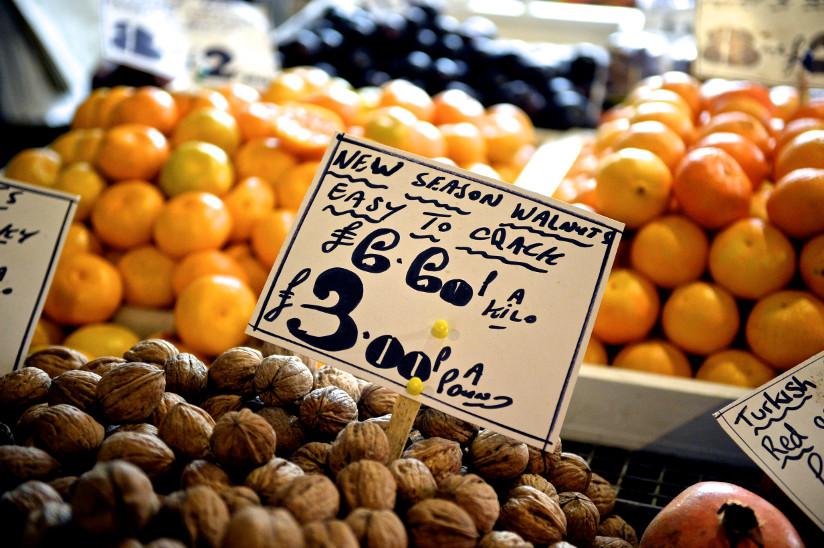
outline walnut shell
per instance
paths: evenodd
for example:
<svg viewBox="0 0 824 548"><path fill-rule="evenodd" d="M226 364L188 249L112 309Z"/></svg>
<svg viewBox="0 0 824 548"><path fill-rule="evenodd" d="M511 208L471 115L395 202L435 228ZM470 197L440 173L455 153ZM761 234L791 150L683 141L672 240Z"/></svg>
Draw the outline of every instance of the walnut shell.
<svg viewBox="0 0 824 548"><path fill-rule="evenodd" d="M340 495L333 481L326 476L315 474L309 474L296 477L277 489L267 502L269 506L283 507L290 511L300 524L304 524L310 521L330 519L334 519L340 508Z"/></svg>
<svg viewBox="0 0 824 548"><path fill-rule="evenodd" d="M353 532L361 547L366 548L406 548L408 544L408 536L403 522L397 514L390 510L381 510L361 507L352 511L346 516L345 520Z"/></svg>
<svg viewBox="0 0 824 548"><path fill-rule="evenodd" d="M425 463L415 458L399 458L389 463L389 469L392 473L397 487L397 497L408 506L434 496L437 490L437 483L432 473Z"/></svg>
<svg viewBox="0 0 824 548"><path fill-rule="evenodd" d="M293 452L289 459L292 462L298 465L307 474L314 473L325 474L327 470L328 456L331 449L331 443L313 441L303 445Z"/></svg>
<svg viewBox="0 0 824 548"><path fill-rule="evenodd" d="M314 382L313 389L318 389L333 386L337 387L345 391L351 397L353 401L357 402L360 397L360 384L355 376L348 372L329 365L323 365L314 372Z"/></svg>
<svg viewBox="0 0 824 548"><path fill-rule="evenodd" d="M128 362L126 359L114 356L103 356L89 361L82 365L78 370L92 372L102 377L106 373L118 366Z"/></svg>
<svg viewBox="0 0 824 548"><path fill-rule="evenodd" d="M596 536L590 545L590 548L632 548L632 544L625 540L617 537Z"/></svg>
<svg viewBox="0 0 824 548"><path fill-rule="evenodd" d="M306 548L359 548L359 544L357 539L348 524L344 521L336 519L330 519L321 521L314 521L303 524L302 529Z"/></svg>
<svg viewBox="0 0 824 548"><path fill-rule="evenodd" d="M290 356L271 355L262 359L256 369L253 381L253 390L267 406L281 406L297 402L312 390L314 381L312 373L306 365L297 356Z"/></svg>
<svg viewBox="0 0 824 548"><path fill-rule="evenodd" d="M549 544L563 540L566 534L566 517L559 504L543 492L528 486L521 486L512 490L511 495L502 505L499 520L499 527L517 532L524 540L537 544Z"/></svg>
<svg viewBox="0 0 824 548"><path fill-rule="evenodd" d="M181 472L180 483L180 487L184 489L198 485L207 485L218 491L225 487L232 486L232 480L226 471L217 464L203 459L196 459L186 464Z"/></svg>
<svg viewBox="0 0 824 548"><path fill-rule="evenodd" d="M288 511L282 508L253 506L243 508L232 514L224 536L222 548L303 548L305 543L300 525Z"/></svg>
<svg viewBox="0 0 824 548"><path fill-rule="evenodd" d="M517 477L512 483L510 489L513 489L523 485L531 486L545 493L556 502L559 502L559 496L555 487L542 475L525 473Z"/></svg>
<svg viewBox="0 0 824 548"><path fill-rule="evenodd" d="M229 511L230 515L243 508L251 506L261 506L261 499L257 493L251 488L241 485L233 485L218 491L219 496L223 499L226 504Z"/></svg>
<svg viewBox="0 0 824 548"><path fill-rule="evenodd" d="M516 477L524 471L527 465L529 456L527 445L502 434L486 429L482 429L473 440L469 447L468 458L471 469L483 478L492 480L501 479L510 479Z"/></svg>
<svg viewBox="0 0 824 548"><path fill-rule="evenodd" d="M633 548L637 548L639 542L637 534L633 526L628 523L624 518L617 514L612 514L603 518L598 527L597 536L618 537L628 542Z"/></svg>
<svg viewBox="0 0 824 548"><path fill-rule="evenodd" d="M406 513L407 528L415 546L420 548L465 547L469 548L476 546L479 535L474 522L468 513L456 503L444 499L432 498L414 504Z"/></svg>
<svg viewBox="0 0 824 548"><path fill-rule="evenodd" d="M48 481L61 476L61 466L60 462L44 450L39 448L13 445L2 445L0 449L0 491L11 489L24 482L34 480Z"/></svg>
<svg viewBox="0 0 824 548"><path fill-rule="evenodd" d="M276 455L284 457L288 457L297 449L306 442L306 431L304 426L299 417L291 414L283 408L279 407L264 407L255 412L260 416L264 418L275 430L277 442Z"/></svg>
<svg viewBox="0 0 824 548"><path fill-rule="evenodd" d="M123 354L123 358L130 362L140 362L152 364L162 367L168 358L179 353L177 347L172 343L164 339L156 338L151 338L139 341Z"/></svg>
<svg viewBox="0 0 824 548"><path fill-rule="evenodd" d="M219 420L224 414L228 412L241 410L244 406L244 401L242 396L233 394L220 394L208 398L200 403L200 407L210 414L215 421Z"/></svg>
<svg viewBox="0 0 824 548"><path fill-rule="evenodd" d="M560 460L561 451L561 442L559 441L551 451L544 451L532 446L528 446L529 456L528 463L525 472L532 474L537 474L545 477L550 474Z"/></svg>
<svg viewBox="0 0 824 548"><path fill-rule="evenodd" d="M12 545L16 545L20 542L25 524L30 514L39 509L49 502L62 503L62 499L59 493L47 483L37 480L30 480L19 485L13 489L5 492L0 497L0 524L2 528L4 541Z"/></svg>
<svg viewBox="0 0 824 548"><path fill-rule="evenodd" d="M30 445L30 439L32 432L34 422L43 412L49 408L48 404L44 402L30 406L21 413L14 426L13 432L16 443Z"/></svg>
<svg viewBox="0 0 824 548"><path fill-rule="evenodd" d="M395 506L396 494L396 486L393 475L383 463L367 459L363 459L348 464L337 474L336 483L345 506L351 510L360 507L376 509L391 509Z"/></svg>
<svg viewBox="0 0 824 548"><path fill-rule="evenodd" d="M359 415L362 420L384 416L392 413L399 394L380 385L371 382L364 385L360 390L358 403Z"/></svg>
<svg viewBox="0 0 824 548"><path fill-rule="evenodd" d="M326 386L326 387L314 389L302 398L299 415L301 419L308 429L324 436L335 436L350 422L357 420L357 406L354 399L345 391L335 386Z"/></svg>
<svg viewBox="0 0 824 548"><path fill-rule="evenodd" d="M60 374L52 380L47 400L51 406L63 403L72 405L90 414L95 414L97 406L96 388L101 376L92 372L80 370L71 370Z"/></svg>
<svg viewBox="0 0 824 548"><path fill-rule="evenodd" d="M173 406L166 414L158 428L158 435L175 453L178 457L187 460L192 460L206 458L210 452L210 439L215 423L214 419L205 411L195 405L183 402Z"/></svg>
<svg viewBox="0 0 824 548"><path fill-rule="evenodd" d="M377 424L373 423L353 421L346 425L338 434L332 444L328 458L329 471L335 476L347 465L358 460L367 459L387 464L389 455L389 442L384 430Z"/></svg>
<svg viewBox="0 0 824 548"><path fill-rule="evenodd" d="M48 501L38 508L30 512L23 524L22 531L21 546L52 546L78 544L79 540L71 538L71 532L77 530L72 528L71 519L71 507L68 503L61 501Z"/></svg>
<svg viewBox="0 0 824 548"><path fill-rule="evenodd" d="M108 437L101 445L97 455L98 462L104 462L118 459L128 461L137 466L152 479L158 478L169 472L175 461L175 455L171 448L158 437L148 434L136 432L118 432Z"/></svg>
<svg viewBox="0 0 824 548"><path fill-rule="evenodd" d="M598 510L600 515L604 516L610 513L614 508L616 501L616 491L611 483L597 473L593 472L591 476L591 480L586 490L583 494L593 502Z"/></svg>
<svg viewBox="0 0 824 548"><path fill-rule="evenodd" d="M271 342L267 341L263 343L262 352L264 356L277 355L296 356L312 371L318 370L318 362L314 359L294 351L280 346Z"/></svg>
<svg viewBox="0 0 824 548"><path fill-rule="evenodd" d="M48 482L61 496L64 501L68 502L70 499L71 493L77 480L77 476L60 476Z"/></svg>
<svg viewBox="0 0 824 548"><path fill-rule="evenodd" d="M226 350L214 359L208 369L208 388L213 393L229 393L244 396L251 396L254 392L253 384L256 368L263 358L262 353L256 349L242 346Z"/></svg>
<svg viewBox="0 0 824 548"><path fill-rule="evenodd" d="M52 345L31 353L26 358L24 362L24 367L35 367L45 371L51 379L66 371L80 368L84 364L88 361L87 357L78 351L64 346L56 345Z"/></svg>
<svg viewBox="0 0 824 548"><path fill-rule="evenodd" d="M166 391L176 393L189 402L196 403L202 400L206 395L208 376L208 369L204 362L192 354L183 352L176 354L167 358L163 365L166 376Z"/></svg>
<svg viewBox="0 0 824 548"><path fill-rule="evenodd" d="M585 492L591 480L592 473L591 469L585 459L574 453L562 452L560 460L556 466L547 478L555 487L559 493L567 491Z"/></svg>
<svg viewBox="0 0 824 548"><path fill-rule="evenodd" d="M495 489L479 476L471 473L462 475L456 474L446 477L439 483L436 496L454 502L460 506L470 515L479 531L483 533L491 531L499 516L500 510L500 504Z"/></svg>
<svg viewBox="0 0 824 548"><path fill-rule="evenodd" d="M111 423L139 422L148 418L161 401L165 388L165 373L156 366L148 363L138 362L129 362L113 369L101 377L97 384L97 397L102 415Z"/></svg>
<svg viewBox="0 0 824 548"><path fill-rule="evenodd" d="M589 545L595 538L600 520L600 514L594 504L583 493L573 492L562 492L559 496L559 503L566 517L567 525L566 540L577 545Z"/></svg>
<svg viewBox="0 0 824 548"><path fill-rule="evenodd" d="M186 400L181 396L173 392L164 392L161 397L159 402L148 418L149 422L158 428L167 414L172 408L180 403L186 403Z"/></svg>
<svg viewBox="0 0 824 548"><path fill-rule="evenodd" d="M119 432L134 432L156 436L158 435L158 428L152 424L146 423L130 423L118 426L112 430L107 430L107 436Z"/></svg>
<svg viewBox="0 0 824 548"><path fill-rule="evenodd" d="M478 544L478 548L532 548L533 544L526 541L517 534L511 531L490 531L483 536Z"/></svg>
<svg viewBox="0 0 824 548"><path fill-rule="evenodd" d="M66 404L59 404L46 409L37 417L32 425L34 445L43 449L59 460L79 463L93 457L103 441L105 433L103 426L90 415L73 406Z"/></svg>
<svg viewBox="0 0 824 548"><path fill-rule="evenodd" d="M22 411L38 403L46 402L52 381L48 373L41 369L33 367L25 367L0 376L0 418L8 420L15 420Z"/></svg>
<svg viewBox="0 0 824 548"><path fill-rule="evenodd" d="M463 445L468 443L479 433L479 427L468 422L433 408L427 408L422 410L416 418L415 425L426 437L439 437L455 441Z"/></svg>
<svg viewBox="0 0 824 548"><path fill-rule="evenodd" d="M262 500L268 500L275 492L278 488L287 483L296 477L305 475L303 469L295 463L279 457L274 457L266 463L252 470L246 477L242 484L252 489L260 496Z"/></svg>
<svg viewBox="0 0 824 548"><path fill-rule="evenodd" d="M163 531L165 535L178 539L188 546L220 547L230 519L230 515L227 505L216 491L210 487L204 484L172 492L163 499L152 526L159 531Z"/></svg>
<svg viewBox="0 0 824 548"><path fill-rule="evenodd" d="M430 470L436 482L440 482L444 478L452 474L460 473L463 454L460 444L454 441L436 437L432 437L417 441L408 446L402 454L402 458L412 458L422 461Z"/></svg>
<svg viewBox="0 0 824 548"><path fill-rule="evenodd" d="M276 440L275 431L267 421L249 409L245 408L238 411L228 412L216 421L210 439L211 452L214 458L220 465L229 470L250 470L265 463L275 456Z"/></svg>

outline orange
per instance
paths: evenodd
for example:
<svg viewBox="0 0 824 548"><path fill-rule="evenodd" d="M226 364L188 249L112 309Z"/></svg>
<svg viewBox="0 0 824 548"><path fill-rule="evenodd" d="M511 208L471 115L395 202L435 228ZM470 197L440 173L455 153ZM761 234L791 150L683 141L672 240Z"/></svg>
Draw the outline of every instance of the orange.
<svg viewBox="0 0 824 548"><path fill-rule="evenodd" d="M750 202L749 216L761 219L767 221L769 220L769 216L767 212L767 202L774 189L775 186L773 182L765 179L754 191L753 196Z"/></svg>
<svg viewBox="0 0 824 548"><path fill-rule="evenodd" d="M307 95L299 99L300 102L318 105L326 108L338 114L346 126L354 125L359 122L362 116L364 108L361 98L357 91L342 85L330 85Z"/></svg>
<svg viewBox="0 0 824 548"><path fill-rule="evenodd" d="M790 172L797 169L808 168L824 169L824 129L806 131L794 137L782 147L775 157L773 178L777 181Z"/></svg>
<svg viewBox="0 0 824 548"><path fill-rule="evenodd" d="M125 98L134 93L135 87L124 85L119 85L109 88L98 88L92 91L88 98L81 103L76 111L71 124L71 128L97 128L108 127L111 114L115 107Z"/></svg>
<svg viewBox="0 0 824 548"><path fill-rule="evenodd" d="M640 340L648 335L657 322L660 309L660 299L654 284L641 274L630 269L622 268L613 269L610 273L593 327L593 335L606 344L626 344Z"/></svg>
<svg viewBox="0 0 824 548"><path fill-rule="evenodd" d="M160 250L174 258L180 258L192 252L208 249L220 249L225 245L231 232L232 218L228 208L218 196L210 193L193 191L178 195L168 200L161 209L155 221L152 232L155 243Z"/></svg>
<svg viewBox="0 0 824 548"><path fill-rule="evenodd" d="M105 244L118 249L127 249L151 242L153 226L164 206L165 198L158 187L146 181L132 180L111 185L102 192L92 207L90 221L96 236Z"/></svg>
<svg viewBox="0 0 824 548"><path fill-rule="evenodd" d="M281 104L286 102L298 100L310 92L308 83L305 79L295 72L282 71L277 73L262 92L260 98L261 101Z"/></svg>
<svg viewBox="0 0 824 548"><path fill-rule="evenodd" d="M173 96L163 89L155 86L141 86L134 89L134 92L122 98L112 110L106 124L109 127L124 124L138 123L148 125L155 128L166 136L171 132L178 120L177 105Z"/></svg>
<svg viewBox="0 0 824 548"><path fill-rule="evenodd" d="M687 153L675 173L672 187L673 193L684 213L707 229L718 229L747 216L753 191L749 178L733 157L722 149L711 147L703 147L694 149Z"/></svg>
<svg viewBox="0 0 824 548"><path fill-rule="evenodd" d="M176 264L174 260L162 252L153 245L149 244L131 249L121 256L116 263L124 284L124 299L127 304L143 307L156 308L167 308L173 304L175 296L172 285L172 277Z"/></svg>
<svg viewBox="0 0 824 548"><path fill-rule="evenodd" d="M408 110L399 106L387 106L374 109L365 115L364 122L364 138L389 146L404 150L408 145L412 137L413 129L419 120Z"/></svg>
<svg viewBox="0 0 824 548"><path fill-rule="evenodd" d="M102 254L102 247L99 240L85 223L73 221L68 228L61 252L61 259L79 252L87 252L97 254Z"/></svg>
<svg viewBox="0 0 824 548"><path fill-rule="evenodd" d="M789 85L777 85L770 88L769 93L771 102L775 105L775 111L774 116L779 119L786 121L792 117L800 105L800 95L798 90L795 86Z"/></svg>
<svg viewBox="0 0 824 548"><path fill-rule="evenodd" d="M794 119L805 117L810 117L824 119L824 99L817 98L815 99L811 99L800 105L791 118Z"/></svg>
<svg viewBox="0 0 824 548"><path fill-rule="evenodd" d="M103 322L109 320L120 306L123 295L123 283L117 268L103 257L90 253L76 253L60 261L55 270L51 285L44 304L44 312L49 319L63 325L73 326L96 322Z"/></svg>
<svg viewBox="0 0 824 548"><path fill-rule="evenodd" d="M61 156L63 162L67 164L81 161L88 162L92 162L96 156L97 150L104 134L104 130L100 128L89 128L87 129L72 129L58 136L49 146Z"/></svg>
<svg viewBox="0 0 824 548"><path fill-rule="evenodd" d="M775 108L770 95L770 89L759 83L747 80L725 80L717 79L706 81L702 87L705 109L713 113L719 106L732 99L736 99L747 98L755 100L768 109L772 116Z"/></svg>
<svg viewBox="0 0 824 548"><path fill-rule="evenodd" d="M800 238L807 238L824 230L824 169L805 168L795 170L778 180L766 203L768 216L771 222L791 237Z"/></svg>
<svg viewBox="0 0 824 548"><path fill-rule="evenodd" d="M792 242L777 228L761 219L747 218L735 222L714 235L710 246L709 257L709 271L714 281L732 293L735 297L747 299L757 299L769 293L785 287L794 277L796 266L796 253Z"/></svg>
<svg viewBox="0 0 824 548"><path fill-rule="evenodd" d="M717 132L705 136L694 143L693 148L708 147L720 148L733 157L746 174L753 188L757 188L764 180L770 172L768 162L761 149L751 141L739 134L728 132Z"/></svg>
<svg viewBox="0 0 824 548"><path fill-rule="evenodd" d="M308 190L320 165L320 161L305 161L289 168L283 175L281 180L275 189L276 203L278 208L288 209L293 211L297 211L301 205L307 190Z"/></svg>
<svg viewBox="0 0 824 548"><path fill-rule="evenodd" d="M734 341L740 326L740 318L737 303L732 294L719 285L704 281L695 281L675 288L662 306L661 325L668 340L675 344L686 352L701 355L706 355L727 347Z"/></svg>
<svg viewBox="0 0 824 548"><path fill-rule="evenodd" d="M751 115L767 128L770 126L775 108L770 101L769 107L757 99L747 96L742 96L726 95L713 101L708 110L709 115L712 116L725 112L744 112Z"/></svg>
<svg viewBox="0 0 824 548"><path fill-rule="evenodd" d="M234 167L228 154L223 148L208 142L194 140L184 142L172 151L160 172L158 183L166 196L173 197L189 191L209 192L219 196L226 194L231 188L235 181Z"/></svg>
<svg viewBox="0 0 824 548"><path fill-rule="evenodd" d="M594 155L599 155L611 151L615 143L630 126L629 118L616 118L612 120L601 122L595 130L594 143Z"/></svg>
<svg viewBox="0 0 824 548"><path fill-rule="evenodd" d="M680 108L672 103L661 101L652 101L638 104L630 118L630 122L633 123L651 120L661 122L672 130L687 144L691 143L694 139L696 130L692 119L692 115L688 107ZM680 97L676 94L673 95Z"/></svg>
<svg viewBox="0 0 824 548"><path fill-rule="evenodd" d="M228 276L210 276L206 275L194 280L178 297L174 307L174 318L177 333L183 343L198 353L213 357L231 348L243 345L247 338L244 332L254 310L256 299L250 288L239 279Z"/></svg>
<svg viewBox="0 0 824 548"><path fill-rule="evenodd" d="M257 259L248 243L237 243L226 248L226 253L236 261L245 271L249 286L255 295L260 295L264 287L268 277L269 272L265 270Z"/></svg>
<svg viewBox="0 0 824 548"><path fill-rule="evenodd" d="M39 186L49 187L54 186L62 165L62 158L56 151L50 148L29 148L16 153L9 161L4 169L3 176L23 182Z"/></svg>
<svg viewBox="0 0 824 548"><path fill-rule="evenodd" d="M799 256L798 269L807 288L820 298L824 298L824 233L809 239L802 247Z"/></svg>
<svg viewBox="0 0 824 548"><path fill-rule="evenodd" d="M229 112L230 106L228 99L217 90L203 87L185 89L171 92L176 104L178 118L179 120L191 113L202 108L214 108Z"/></svg>
<svg viewBox="0 0 824 548"><path fill-rule="evenodd" d="M454 124L446 124L438 126L446 141L446 155L462 167L477 163L486 163L488 159L488 147L486 139L480 128L468 122L461 122Z"/></svg>
<svg viewBox="0 0 824 548"><path fill-rule="evenodd" d="M53 189L80 196L75 212L74 221L84 221L89 217L93 204L106 187L107 183L94 169L88 162L76 162L64 166L60 171Z"/></svg>
<svg viewBox="0 0 824 548"><path fill-rule="evenodd" d="M261 94L258 89L250 85L234 81L235 82L227 82L215 89L226 98L230 111L235 114L246 109L254 103L260 101Z"/></svg>
<svg viewBox="0 0 824 548"><path fill-rule="evenodd" d="M468 122L479 125L484 117L485 109L482 103L477 99L462 89L453 88L441 91L433 95L432 99L434 110L431 122L436 125L440 125L449 123Z"/></svg>
<svg viewBox="0 0 824 548"><path fill-rule="evenodd" d="M129 179L140 179L150 181L156 177L169 155L169 147L166 137L158 130L148 125L135 123L116 126L106 130L101 140L93 163L96 169L105 177L111 180L117 181Z"/></svg>
<svg viewBox="0 0 824 548"><path fill-rule="evenodd" d="M745 137L758 146L767 157L771 157L774 144L770 134L761 122L748 113L732 111L720 113L712 117L704 124L697 127L696 134L696 140L702 138L710 133L725 132L736 133Z"/></svg>
<svg viewBox="0 0 824 548"><path fill-rule="evenodd" d="M486 142L486 148L489 161L493 163L510 161L522 147L533 144L535 140L535 130L531 121L517 113L498 109L490 112L485 116L480 126Z"/></svg>
<svg viewBox="0 0 824 548"><path fill-rule="evenodd" d="M630 259L632 267L645 275L657 286L668 289L696 280L702 276L706 268L709 246L708 238L705 231L696 223L687 217L679 214L668 214L652 220L640 228L630 240Z"/></svg>
<svg viewBox="0 0 824 548"><path fill-rule="evenodd" d="M692 378L693 373L689 360L683 351L668 341L653 338L624 346L616 355L612 363L614 367L664 375Z"/></svg>
<svg viewBox="0 0 824 548"><path fill-rule="evenodd" d="M745 326L746 339L752 351L771 366L783 371L793 367L824 350L824 303L808 291L796 290L783 290L768 295L757 301L750 313Z"/></svg>
<svg viewBox="0 0 824 548"><path fill-rule="evenodd" d="M271 269L288 234L296 214L291 210L278 208L263 215L253 224L250 240L251 248L261 264L267 271Z"/></svg>
<svg viewBox="0 0 824 548"><path fill-rule="evenodd" d="M707 356L701 364L695 374L696 379L750 388L757 388L771 380L776 376L776 371L749 351L738 349L725 349Z"/></svg>
<svg viewBox="0 0 824 548"><path fill-rule="evenodd" d="M246 241L251 234L251 228L255 221L263 214L274 209L276 201L275 192L265 179L258 177L247 177L236 184L223 198L224 202L232 217L232 230L229 238L230 242Z"/></svg>
<svg viewBox="0 0 824 548"><path fill-rule="evenodd" d="M667 71L660 75L660 87L678 93L689 106L694 118L698 116L702 108L701 85L697 78L687 73L680 71Z"/></svg>
<svg viewBox="0 0 824 548"><path fill-rule="evenodd" d="M256 102L249 105L244 109L237 111L233 114L237 124L242 142L260 138L275 137L274 121L279 114L282 110L281 106L273 103L265 102Z"/></svg>
<svg viewBox="0 0 824 548"><path fill-rule="evenodd" d="M257 138L243 144L233 158L237 180L241 180L250 177L260 177L266 180L274 189L285 172L291 167L295 165L298 161L294 154L285 150L277 138Z"/></svg>
<svg viewBox="0 0 824 548"><path fill-rule="evenodd" d="M608 365L609 363L607 350L605 345L598 338L590 336L584 355L582 359L582 363L593 365Z"/></svg>
<svg viewBox="0 0 824 548"><path fill-rule="evenodd" d="M289 67L284 69L285 72L298 75L306 84L306 89L307 93L313 93L331 85L340 85L343 80L337 79L333 79L326 71L321 68L310 65L300 65Z"/></svg>
<svg viewBox="0 0 824 548"><path fill-rule="evenodd" d="M223 251L214 249L195 251L185 256L176 264L172 277L172 286L175 296L180 295L185 288L198 277L206 275L223 275L235 277L248 285L248 279L246 272L236 260Z"/></svg>
<svg viewBox="0 0 824 548"><path fill-rule="evenodd" d="M624 148L606 155L600 160L595 173L595 195L596 209L602 214L624 223L629 228L637 228L663 213L669 205L672 187L672 176L670 170L660 158L648 150L633 148Z"/></svg>
<svg viewBox="0 0 824 548"><path fill-rule="evenodd" d="M380 86L381 92L379 106L400 106L410 111L417 119L432 122L434 117L435 107L432 97L427 93L425 89L405 79L394 79L388 81Z"/></svg>
<svg viewBox="0 0 824 548"><path fill-rule="evenodd" d="M183 117L173 130L170 141L174 148L185 142L194 141L201 141L213 144L221 148L229 155L233 155L240 143L241 135L238 124L234 116L226 111L216 108L209 107L197 109Z"/></svg>
<svg viewBox="0 0 824 548"><path fill-rule="evenodd" d="M661 159L672 172L686 153L686 148L682 139L673 131L669 127L658 121L649 120L630 124L622 133L615 138L612 144L612 149L617 150L625 148L634 148L647 150L653 153Z"/></svg>
<svg viewBox="0 0 824 548"><path fill-rule="evenodd" d="M61 344L64 338L63 328L45 317L42 316L38 318L32 337L29 348L31 349L38 347Z"/></svg>
<svg viewBox="0 0 824 548"><path fill-rule="evenodd" d="M63 345L81 352L90 360L102 357L122 357L124 353L141 340L138 334L133 330L126 326L111 322L85 324L79 327L65 337Z"/></svg>
<svg viewBox="0 0 824 548"><path fill-rule="evenodd" d="M795 137L802 133L812 130L820 130L824 129L824 119L807 117L809 118L798 118L788 122L777 135L775 143L775 153L778 155L785 145Z"/></svg>
<svg viewBox="0 0 824 548"><path fill-rule="evenodd" d="M429 122L421 120L416 120L410 130L409 139L404 148L408 152L428 158L436 158L444 156L447 150L447 146L445 137L437 127Z"/></svg>
<svg viewBox="0 0 824 548"><path fill-rule="evenodd" d="M628 95L624 102L636 107L648 103L667 103L673 106L686 117L691 121L695 118L695 112L683 96L672 90L661 87L651 87L644 84L640 84L633 89Z"/></svg>
<svg viewBox="0 0 824 548"><path fill-rule="evenodd" d="M339 115L330 109L318 105L298 103L287 103L273 121L275 136L279 138L283 147L294 154L310 159L320 159L324 154L334 135L345 130L345 124Z"/></svg>
<svg viewBox="0 0 824 548"><path fill-rule="evenodd" d="M515 153L508 161L498 162L493 162L492 167L499 172L502 181L510 183L515 183L523 170L529 162L534 156L537 149L536 144L526 144L519 149Z"/></svg>

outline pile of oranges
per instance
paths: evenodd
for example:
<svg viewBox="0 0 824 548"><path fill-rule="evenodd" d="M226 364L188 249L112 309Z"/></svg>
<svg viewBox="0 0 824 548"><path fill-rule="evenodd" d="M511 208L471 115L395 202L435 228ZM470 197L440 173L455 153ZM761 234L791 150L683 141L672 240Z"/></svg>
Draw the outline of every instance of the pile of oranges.
<svg viewBox="0 0 824 548"><path fill-rule="evenodd" d="M234 82L220 87L174 91L151 86L96 88L77 109L69 129L46 147L22 150L5 166L5 177L78 195L79 201L30 350L45 344L64 344L93 357L121 354L143 336L164 337L206 361L230 348L249 343L244 331L266 279L333 134L343 131L513 183L535 150L535 130L529 118L518 108L507 103L486 108L462 90L449 90L430 97L423 89L405 80L393 80L379 87L357 89L317 68L295 67L280 71L263 90ZM156 333L140 333L116 320L123 309L164 311L173 317L173 326Z"/></svg>
<svg viewBox="0 0 824 548"><path fill-rule="evenodd" d="M564 180L554 191L555 197L626 223L626 231L598 313L585 362L755 387L824 350L824 100L801 97L795 88L784 86L767 87L753 82L713 79L702 83L686 73L669 72L640 81L622 103L608 110Z"/></svg>

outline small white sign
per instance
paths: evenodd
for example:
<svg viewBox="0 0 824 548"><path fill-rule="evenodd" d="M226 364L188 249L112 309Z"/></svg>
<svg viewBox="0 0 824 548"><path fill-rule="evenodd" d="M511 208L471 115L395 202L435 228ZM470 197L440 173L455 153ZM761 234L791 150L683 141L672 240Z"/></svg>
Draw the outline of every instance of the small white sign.
<svg viewBox="0 0 824 548"><path fill-rule="evenodd" d="M820 528L824 529L824 351L727 406L714 415L720 425L741 448Z"/></svg>
<svg viewBox="0 0 824 548"><path fill-rule="evenodd" d="M0 315L3 319L3 328L0 332L0 375L20 367L23 363L43 305L64 240L78 201L79 197L6 179L0 177Z"/></svg>
<svg viewBox="0 0 824 548"><path fill-rule="evenodd" d="M269 276L246 333L291 348L462 419L493 429L544 450L556 444L624 224L524 189L345 134L338 134L330 145ZM423 381L424 393L413 397L405 389L413 376ZM441 319L449 328L445 338L436 337L431 330Z"/></svg>
<svg viewBox="0 0 824 548"><path fill-rule="evenodd" d="M716 77L753 80L775 85L780 84L799 85L802 75L807 76L809 87L824 87L824 2L805 0L696 0L695 33L698 51L694 71L701 77Z"/></svg>

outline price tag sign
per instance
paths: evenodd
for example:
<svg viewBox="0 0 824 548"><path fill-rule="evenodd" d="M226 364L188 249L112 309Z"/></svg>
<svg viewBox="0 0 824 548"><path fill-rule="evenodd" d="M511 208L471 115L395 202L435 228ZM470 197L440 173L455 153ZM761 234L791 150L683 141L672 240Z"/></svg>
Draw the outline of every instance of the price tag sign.
<svg viewBox="0 0 824 548"><path fill-rule="evenodd" d="M0 315L3 319L3 328L0 332L0 375L20 367L24 360L45 299L58 258L79 197L6 179L0 177Z"/></svg>
<svg viewBox="0 0 824 548"><path fill-rule="evenodd" d="M742 449L820 528L824 529L824 351L713 414L723 429Z"/></svg>
<svg viewBox="0 0 824 548"><path fill-rule="evenodd" d="M753 80L775 85L779 84L798 85L803 74L807 77L809 87L824 87L824 2L812 0L698 0L696 4L695 31L698 52L695 64L695 72L703 77L717 77Z"/></svg>
<svg viewBox="0 0 824 548"><path fill-rule="evenodd" d="M623 224L512 185L340 133L332 141L268 278L246 332L350 372L424 404L542 449L552 448L557 439L623 229ZM422 380L423 392L416 396L406 390L410 379Z"/></svg>

